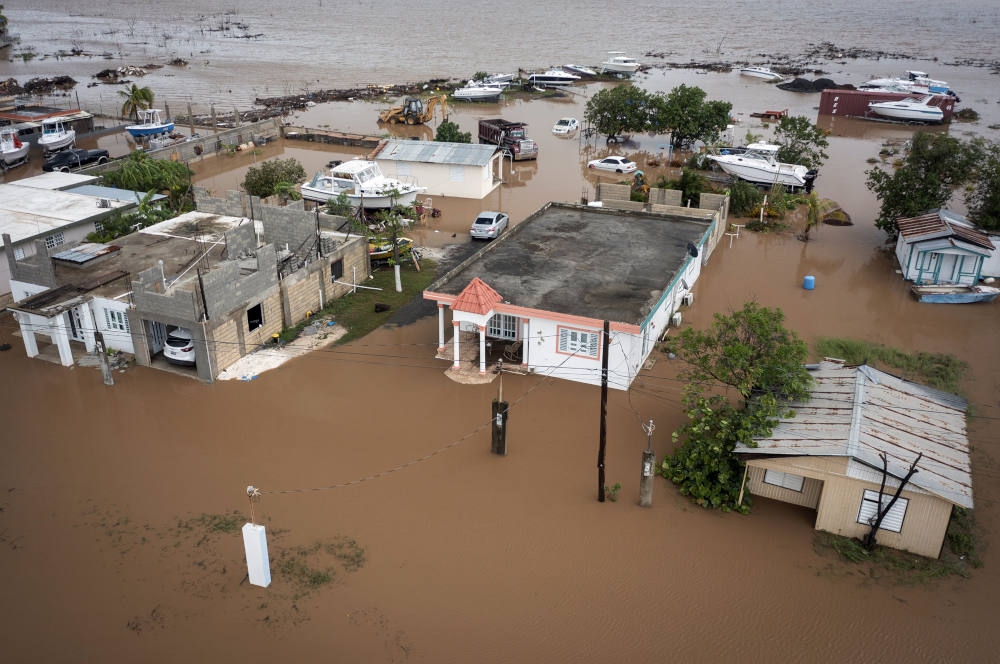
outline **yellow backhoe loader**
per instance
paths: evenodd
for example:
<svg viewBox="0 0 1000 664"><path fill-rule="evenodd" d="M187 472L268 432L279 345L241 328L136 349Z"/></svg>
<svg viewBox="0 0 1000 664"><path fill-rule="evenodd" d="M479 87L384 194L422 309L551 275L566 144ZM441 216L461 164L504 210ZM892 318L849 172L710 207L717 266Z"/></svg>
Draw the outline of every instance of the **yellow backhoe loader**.
<svg viewBox="0 0 1000 664"><path fill-rule="evenodd" d="M426 102L416 97L406 97L401 106L393 107L380 113L379 123L399 124L404 123L410 125L424 124L432 118L436 107L440 104L443 118L447 121L447 95L442 95L428 98Z"/></svg>

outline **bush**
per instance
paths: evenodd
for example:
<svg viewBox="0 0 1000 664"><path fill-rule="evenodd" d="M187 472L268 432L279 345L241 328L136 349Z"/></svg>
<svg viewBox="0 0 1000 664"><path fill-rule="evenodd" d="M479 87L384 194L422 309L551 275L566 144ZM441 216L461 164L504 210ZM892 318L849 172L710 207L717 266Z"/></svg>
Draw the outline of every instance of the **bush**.
<svg viewBox="0 0 1000 664"><path fill-rule="evenodd" d="M763 198L763 194L756 186L742 179L737 179L732 184L729 191L730 195L730 209L732 213L738 216L748 216L753 214L754 210L758 210Z"/></svg>
<svg viewBox="0 0 1000 664"><path fill-rule="evenodd" d="M438 142L471 143L471 132L461 132L459 125L449 121L444 121L437 129L434 140Z"/></svg>
<svg viewBox="0 0 1000 664"><path fill-rule="evenodd" d="M274 159L266 161L258 166L250 167L243 181L243 187L248 194L263 198L277 193L279 183L297 183L302 182L307 178L306 173L300 162L292 157L288 159Z"/></svg>

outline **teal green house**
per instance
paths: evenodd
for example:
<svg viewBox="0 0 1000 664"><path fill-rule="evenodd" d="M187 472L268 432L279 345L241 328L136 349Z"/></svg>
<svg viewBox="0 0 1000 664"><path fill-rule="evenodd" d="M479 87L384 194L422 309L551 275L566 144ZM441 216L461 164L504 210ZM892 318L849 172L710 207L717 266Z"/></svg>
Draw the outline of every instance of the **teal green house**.
<svg viewBox="0 0 1000 664"><path fill-rule="evenodd" d="M934 210L915 217L897 219L899 231L895 252L905 279L920 284L975 285L980 279L991 276L1000 276L1000 255L994 242L1000 238L992 238L959 215L945 210Z"/></svg>

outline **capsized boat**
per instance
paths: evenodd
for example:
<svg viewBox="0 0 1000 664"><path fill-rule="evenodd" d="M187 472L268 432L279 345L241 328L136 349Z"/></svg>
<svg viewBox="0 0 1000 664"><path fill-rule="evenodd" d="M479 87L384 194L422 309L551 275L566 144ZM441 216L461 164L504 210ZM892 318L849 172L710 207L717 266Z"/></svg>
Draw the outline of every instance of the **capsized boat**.
<svg viewBox="0 0 1000 664"><path fill-rule="evenodd" d="M869 103L869 109L874 113L880 116L899 120L938 123L943 120L943 112L941 108L929 104L933 98L932 94L918 99L902 99L890 101Z"/></svg>
<svg viewBox="0 0 1000 664"><path fill-rule="evenodd" d="M738 70L741 75L759 78L770 81L779 81L783 80L783 76L765 67L759 66L749 66Z"/></svg>
<svg viewBox="0 0 1000 664"><path fill-rule="evenodd" d="M12 128L5 128L0 131L0 166L5 170L20 165L26 161L30 145L30 141L21 141L17 134L16 130Z"/></svg>
<svg viewBox="0 0 1000 664"><path fill-rule="evenodd" d="M76 135L75 130L66 128L64 122L58 118L47 118L42 121L42 134L38 140L38 144L46 152L53 152L68 147L74 143Z"/></svg>
<svg viewBox="0 0 1000 664"><path fill-rule="evenodd" d="M624 73L631 74L638 70L640 64L633 58L626 56L624 51L610 51L608 60L601 62L601 71L611 73Z"/></svg>
<svg viewBox="0 0 1000 664"><path fill-rule="evenodd" d="M126 126L126 131L134 137L141 137L169 133L174 130L174 122L169 120L162 120L160 109L142 109L137 111L140 122L139 124Z"/></svg>
<svg viewBox="0 0 1000 664"><path fill-rule="evenodd" d="M598 72L593 69L585 66L574 64L561 65L563 70L573 74L584 76L596 76Z"/></svg>
<svg viewBox="0 0 1000 664"><path fill-rule="evenodd" d="M546 87L561 87L568 86L581 79L578 75L571 74L560 69L550 69L542 73L533 73L528 78L529 83L535 86Z"/></svg>
<svg viewBox="0 0 1000 664"><path fill-rule="evenodd" d="M367 209L386 209L396 205L403 206L411 205L424 188L396 179L385 177L376 162L358 159L354 159L335 166L331 169L329 175L324 175L320 171L311 181L300 185L303 199L320 202L338 198L343 192L352 206L356 208L362 206Z"/></svg>
<svg viewBox="0 0 1000 664"><path fill-rule="evenodd" d="M728 148L721 150L719 154L708 155L709 159L716 162L727 174L750 182L767 185L777 184L795 188L803 187L810 192L819 171L801 165L778 162L777 155L780 146L767 143L752 143L744 148Z"/></svg>
<svg viewBox="0 0 1000 664"><path fill-rule="evenodd" d="M1000 293L1000 288L978 285L913 285L910 292L919 302L936 303L961 303L990 302L997 298Z"/></svg>
<svg viewBox="0 0 1000 664"><path fill-rule="evenodd" d="M475 82L469 82L466 86L454 90L452 94L453 98L473 101L497 100L504 91L504 87L500 85L488 84L477 81Z"/></svg>

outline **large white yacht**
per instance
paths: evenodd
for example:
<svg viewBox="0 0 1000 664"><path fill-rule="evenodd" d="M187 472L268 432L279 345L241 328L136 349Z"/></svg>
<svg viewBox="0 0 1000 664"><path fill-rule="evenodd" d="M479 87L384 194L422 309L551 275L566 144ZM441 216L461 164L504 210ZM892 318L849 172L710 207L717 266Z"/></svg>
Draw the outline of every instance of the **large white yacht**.
<svg viewBox="0 0 1000 664"><path fill-rule="evenodd" d="M323 175L321 171L309 182L302 184L301 191L303 199L319 202L335 199L342 193L346 194L348 200L353 207L363 207L367 209L381 209L411 205L422 188L410 183L385 177L377 164L373 161L354 159L335 166L331 169L329 175Z"/></svg>
<svg viewBox="0 0 1000 664"><path fill-rule="evenodd" d="M626 73L630 74L636 72L640 65L634 58L626 57L625 52L617 51L610 51L608 59L601 63L601 71L611 73Z"/></svg>
<svg viewBox="0 0 1000 664"><path fill-rule="evenodd" d="M744 148L723 148L719 154L709 155L709 158L719 164L723 171L732 176L755 183L767 185L778 184L795 188L803 187L808 191L812 189L813 183L819 172L802 165L779 162L777 158L779 146L767 143L752 143Z"/></svg>

